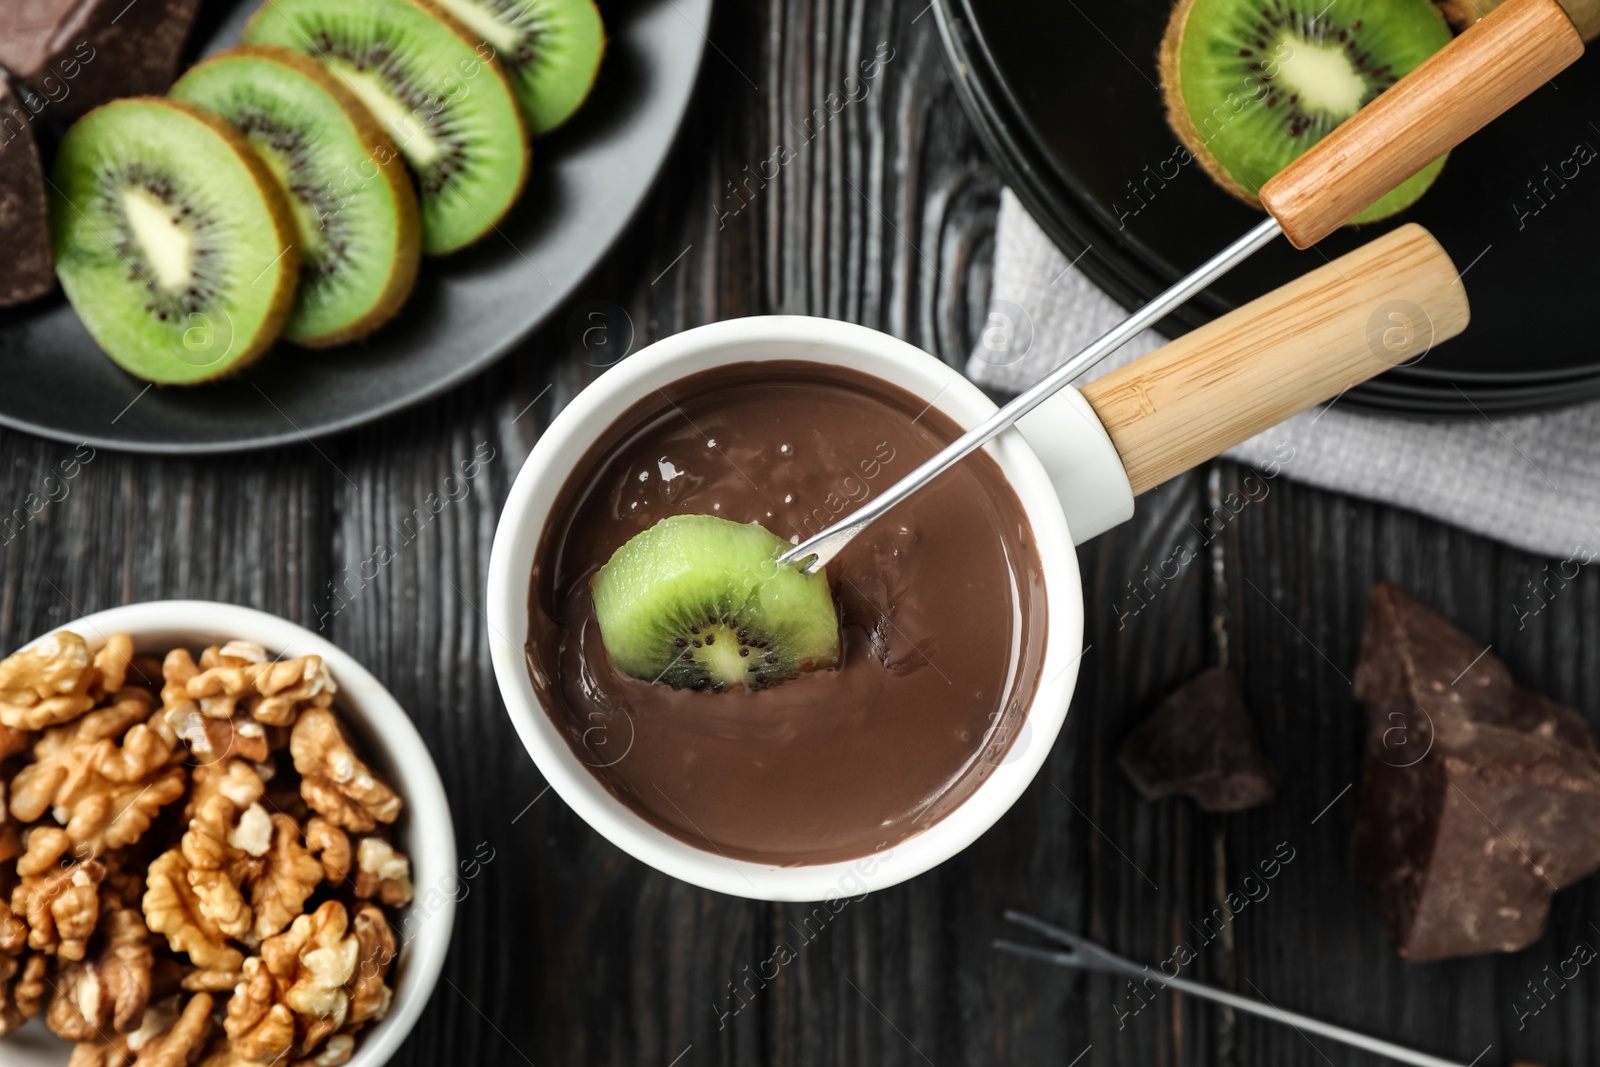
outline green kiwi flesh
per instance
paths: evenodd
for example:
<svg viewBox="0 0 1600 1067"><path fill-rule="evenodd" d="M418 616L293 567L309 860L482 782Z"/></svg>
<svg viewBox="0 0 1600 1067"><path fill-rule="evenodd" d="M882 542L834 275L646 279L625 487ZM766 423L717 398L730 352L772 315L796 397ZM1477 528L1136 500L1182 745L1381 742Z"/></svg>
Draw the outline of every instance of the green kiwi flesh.
<svg viewBox="0 0 1600 1067"><path fill-rule="evenodd" d="M183 103L157 98L131 98L104 105L81 118L64 136L54 163L48 225L63 289L89 332L114 361L137 376L156 383L187 384L221 376L246 365L272 344L292 307L299 261L290 209L274 178L240 135L218 119Z"/></svg>
<svg viewBox="0 0 1600 1067"><path fill-rule="evenodd" d="M441 255L462 248L490 232L517 201L527 175L530 148L517 101L500 65L463 26L428 0L271 0L252 18L243 36L247 43L276 45L304 52L325 65L380 121L416 176L423 218L423 250Z"/></svg>
<svg viewBox="0 0 1600 1067"><path fill-rule="evenodd" d="M601 16L593 0L438 0L439 4L482 39L504 65L515 88L531 134L540 137L564 123L586 99L594 83L605 48L605 35Z"/></svg>
<svg viewBox="0 0 1600 1067"><path fill-rule="evenodd" d="M1262 185L1355 112L1451 40L1450 28L1432 0L1211 0L1182 0L1173 12L1161 50L1161 79L1170 122L1185 146L1226 190L1255 205ZM1441 156L1352 220L1365 222L1387 217L1414 203L1434 181L1446 160Z"/></svg>
<svg viewBox="0 0 1600 1067"><path fill-rule="evenodd" d="M351 341L374 330L398 310L415 281L420 253L420 223L415 193L397 151L366 108L317 63L302 54L268 46L244 46L196 65L171 88L171 96L213 112L240 130L279 181L294 214L300 248L300 278L295 304L282 333L286 339L312 347Z"/></svg>
<svg viewBox="0 0 1600 1067"><path fill-rule="evenodd" d="M592 591L601 636L613 666L625 675L678 688L721 691L740 683L754 690L778 684L804 671L830 667L838 663L840 644L838 615L826 577L775 562L791 545L757 524L741 524L707 515L679 515L665 519L627 541L594 576Z"/></svg>

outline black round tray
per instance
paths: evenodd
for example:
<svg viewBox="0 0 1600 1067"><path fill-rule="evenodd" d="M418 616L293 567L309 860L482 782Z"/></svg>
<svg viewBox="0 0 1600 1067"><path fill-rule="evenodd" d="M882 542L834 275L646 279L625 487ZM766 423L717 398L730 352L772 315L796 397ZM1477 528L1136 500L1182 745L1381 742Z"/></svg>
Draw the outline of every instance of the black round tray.
<svg viewBox="0 0 1600 1067"><path fill-rule="evenodd" d="M1090 279L1126 308L1146 302L1259 221L1261 214L1222 192L1196 164L1179 165L1178 142L1166 124L1154 59L1171 0L1132 0L1087 10L1078 4L1040 5L1014 0L935 0L935 12L961 100L1009 183L1041 227ZM1574 164L1576 153L1600 151L1600 127L1588 115L1600 93L1600 65L1582 60L1454 152L1435 186L1410 210L1391 221L1341 231L1305 253L1279 241L1261 251L1157 327L1175 337L1359 245L1400 222L1415 221L1433 231L1462 271L1474 315L1468 331L1422 359L1351 391L1343 402L1430 413L1538 409L1600 396L1600 351L1589 300L1600 285L1600 264L1587 239L1600 231L1600 160Z"/></svg>

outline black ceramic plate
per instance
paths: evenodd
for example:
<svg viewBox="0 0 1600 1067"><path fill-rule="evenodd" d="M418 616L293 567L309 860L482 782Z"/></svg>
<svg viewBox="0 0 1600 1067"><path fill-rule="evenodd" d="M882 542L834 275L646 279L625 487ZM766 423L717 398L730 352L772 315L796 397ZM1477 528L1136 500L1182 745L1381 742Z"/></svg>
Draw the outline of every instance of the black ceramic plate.
<svg viewBox="0 0 1600 1067"><path fill-rule="evenodd" d="M425 261L417 290L396 320L362 344L312 353L281 345L233 380L190 388L150 388L123 372L102 354L61 297L0 314L0 423L71 442L146 452L226 451L279 444L350 428L439 393L489 365L569 297L614 242L644 198L669 150L690 98L708 28L712 0L624 0L604 4L610 42L595 93L568 125L535 145L528 191L509 217L479 245L446 259ZM260 0L212 0L196 33L202 54L232 44Z"/></svg>
<svg viewBox="0 0 1600 1067"><path fill-rule="evenodd" d="M1154 58L1171 5L1169 0L1129 0L1113 5L1041 5L1018 0L936 0L936 12L963 102L1018 195L1049 234L1097 284L1130 308L1149 299L1258 222L1261 215L1222 192L1195 164L1178 165L1177 141L1166 125ZM1400 221L1418 221L1436 234L1462 270L1474 312L1470 330L1421 361L1351 393L1350 400L1404 408L1408 398L1426 402L1425 409L1467 411L1490 402L1497 410L1550 406L1600 393L1600 343L1593 328L1592 294L1600 290L1600 262L1581 235L1600 233L1600 116L1590 115L1600 92L1600 63L1586 58L1454 152L1437 184ZM1394 224L1389 222L1333 235L1313 251L1298 252L1282 241L1264 249L1162 325L1168 336L1186 331L1355 247Z"/></svg>

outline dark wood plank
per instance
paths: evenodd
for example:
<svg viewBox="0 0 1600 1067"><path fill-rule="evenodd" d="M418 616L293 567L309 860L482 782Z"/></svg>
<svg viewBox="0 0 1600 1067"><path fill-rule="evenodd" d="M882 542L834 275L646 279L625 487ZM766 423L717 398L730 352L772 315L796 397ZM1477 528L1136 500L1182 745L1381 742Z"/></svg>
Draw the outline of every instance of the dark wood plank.
<svg viewBox="0 0 1600 1067"><path fill-rule="evenodd" d="M1485 1062L1592 1060L1595 992L1586 973L1520 1031L1512 999L1581 940L1600 945L1595 888L1586 884L1559 896L1546 940L1517 956L1412 968L1391 954L1349 860L1352 792L1364 724L1349 687L1369 585L1388 577L1418 592L1560 701L1600 710L1600 580L1586 570L1529 619L1515 613L1545 562L1408 514L1279 480L1204 545L1195 529L1250 472L1221 462L1148 495L1132 522L1081 551L1088 650L1068 723L1039 778L1002 823L939 871L832 911L734 900L681 885L620 854L550 795L504 719L489 664L482 604L490 539L511 479L545 424L620 351L719 317L776 312L830 315L886 329L959 366L981 324L1000 184L952 94L931 15L923 6L840 0L720 5L701 85L664 179L614 255L563 313L491 371L437 401L337 439L259 454L190 460L97 454L61 484L44 480L75 454L69 446L0 432L0 503L29 515L0 546L0 639L9 647L81 613L132 600L187 596L239 601L321 628L370 667L413 714L444 774L462 850L493 850L480 876L466 885L444 983L398 1062L708 1064L1317 1064L1379 1062L1166 993L1137 996L1124 983L1016 961L991 951L1002 907L1032 909L1152 965L1189 943L1199 954L1184 974L1467 1060L1493 1042ZM1165 691L1215 662L1238 670L1286 789L1274 805L1228 818L1140 800L1114 764L1119 741ZM1260 898L1229 917L1220 904L1282 846L1295 851ZM595 300L627 316L611 348L574 345ZM438 516L413 518L425 497L490 450L494 456ZM1197 557L1166 584L1149 576L1185 542ZM793 154L772 178L751 177L781 144ZM382 544L396 557L368 579L360 565ZM29 492L58 498L28 513Z"/></svg>

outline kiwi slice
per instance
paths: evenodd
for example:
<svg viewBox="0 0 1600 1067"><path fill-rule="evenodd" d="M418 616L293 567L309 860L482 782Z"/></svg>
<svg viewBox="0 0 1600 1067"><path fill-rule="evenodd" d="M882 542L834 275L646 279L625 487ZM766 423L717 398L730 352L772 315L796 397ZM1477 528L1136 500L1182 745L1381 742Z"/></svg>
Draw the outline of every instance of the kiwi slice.
<svg viewBox="0 0 1600 1067"><path fill-rule="evenodd" d="M48 224L63 289L90 333L112 359L136 376L158 383L192 383L220 376L247 365L271 345L291 310L299 270L292 212L276 180L242 135L218 118L188 104L161 98L128 98L99 107L78 121L64 137L54 163Z"/></svg>
<svg viewBox="0 0 1600 1067"><path fill-rule="evenodd" d="M531 135L541 136L561 125L577 110L592 90L606 44L601 15L593 0L438 0L439 4L480 37L506 67L515 88Z"/></svg>
<svg viewBox="0 0 1600 1067"><path fill-rule="evenodd" d="M839 661L839 619L825 575L808 575L775 560L792 546L757 524L741 524L707 515L679 515L665 519L627 541L595 575L592 591L602 639L614 667L628 676L681 688L720 691L741 683L754 690L776 684L805 671L833 666Z"/></svg>
<svg viewBox="0 0 1600 1067"><path fill-rule="evenodd" d="M225 52L194 67L171 88L171 96L218 114L241 132L279 180L294 213L300 249L300 279L295 305L283 329L284 338L312 348L356 340L372 332L396 313L415 283L421 247L421 227L416 195L396 148L368 109L324 68L303 54L277 47L247 45Z"/></svg>
<svg viewBox="0 0 1600 1067"><path fill-rule="evenodd" d="M529 144L516 99L501 65L469 30L428 0L271 0L252 18L243 35L247 43L277 45L304 52L322 63L377 116L417 177L423 220L423 249L431 254L444 254L466 246L491 231L519 197L529 166Z"/></svg>
<svg viewBox="0 0 1600 1067"><path fill-rule="evenodd" d="M1228 192L1259 207L1258 190L1268 179L1452 39L1448 24L1431 0L1208 0L1182 0L1174 9L1161 47L1160 72L1169 121L1186 148ZM1373 221L1401 211L1421 196L1436 178L1446 160L1441 156L1356 217L1355 222Z"/></svg>

